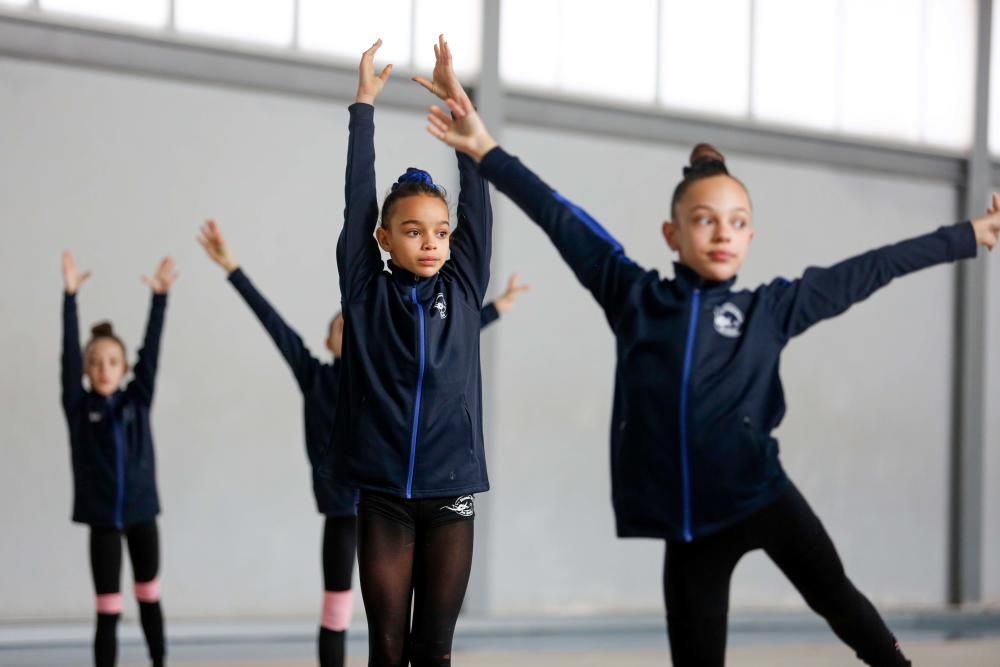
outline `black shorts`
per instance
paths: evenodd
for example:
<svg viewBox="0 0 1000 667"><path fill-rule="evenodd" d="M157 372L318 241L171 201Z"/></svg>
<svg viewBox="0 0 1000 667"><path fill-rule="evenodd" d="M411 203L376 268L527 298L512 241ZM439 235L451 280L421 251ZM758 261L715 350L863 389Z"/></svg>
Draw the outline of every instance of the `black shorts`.
<svg viewBox="0 0 1000 667"><path fill-rule="evenodd" d="M370 491L361 491L358 512L361 517L368 514L377 514L412 529L421 528L432 528L456 521L473 521L475 515L474 496L468 495L418 499L405 499Z"/></svg>

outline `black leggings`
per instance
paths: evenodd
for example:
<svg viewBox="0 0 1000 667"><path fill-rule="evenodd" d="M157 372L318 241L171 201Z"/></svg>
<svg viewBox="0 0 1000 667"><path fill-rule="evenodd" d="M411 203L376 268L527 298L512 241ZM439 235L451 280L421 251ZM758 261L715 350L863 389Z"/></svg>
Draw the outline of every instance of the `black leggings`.
<svg viewBox="0 0 1000 667"><path fill-rule="evenodd" d="M332 517L327 516L324 525L322 555L324 590L326 594L349 592L351 588L357 538L357 519L353 516ZM324 598L324 618L319 629L318 643L319 667L342 667L345 663L345 651L346 629L338 623L329 623L327 617L327 602ZM345 600L341 598L341 604L349 604L350 599L347 595Z"/></svg>
<svg viewBox="0 0 1000 667"><path fill-rule="evenodd" d="M140 619L153 665L158 667L164 664L165 644L162 613L156 588L159 565L159 541L156 521L130 527L123 531L112 528L91 527L89 548L92 574L98 605L94 647L94 658L96 667L113 667L117 654L117 622L120 616L120 599L115 603L114 596L120 595L120 579L122 559L122 536L126 538L139 600Z"/></svg>
<svg viewBox="0 0 1000 667"><path fill-rule="evenodd" d="M404 500L362 492L359 509L358 552L360 580L369 629L369 667L448 667L451 663L451 647L455 627L469 579L473 551L474 513L472 497ZM411 603L413 615L411 628Z"/></svg>
<svg viewBox="0 0 1000 667"><path fill-rule="evenodd" d="M893 636L871 603L849 580L829 535L797 488L791 485L788 492L777 501L743 521L716 534L688 543L667 543L664 570L664 588L671 653L675 667L693 665L708 667L724 665L731 574L741 557L752 550L763 549L802 595L809 606L826 620L837 636L855 651L859 659L870 665L885 666L909 665Z"/></svg>

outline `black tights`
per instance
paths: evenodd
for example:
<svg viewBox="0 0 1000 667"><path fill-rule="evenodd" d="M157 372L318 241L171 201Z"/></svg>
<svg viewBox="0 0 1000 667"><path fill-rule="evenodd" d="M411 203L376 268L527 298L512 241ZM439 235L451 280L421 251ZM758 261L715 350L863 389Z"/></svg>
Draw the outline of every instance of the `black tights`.
<svg viewBox="0 0 1000 667"><path fill-rule="evenodd" d="M324 590L329 593L347 591L351 590L353 567L355 558L357 529L357 519L353 516L335 517L329 516L325 519L323 538L322 556L324 583ZM345 650L346 630L334 630L321 625L318 638L319 667L343 667L345 663Z"/></svg>
<svg viewBox="0 0 1000 667"><path fill-rule="evenodd" d="M369 667L445 667L450 667L452 638L469 579L473 550L474 522L471 515L460 515L443 508L454 499L436 499L407 501L363 492L359 509L358 553L360 580L369 628L370 655Z"/></svg>
<svg viewBox="0 0 1000 667"><path fill-rule="evenodd" d="M731 575L739 559L749 551L762 548L802 595L809 606L826 620L837 636L855 651L859 659L870 665L883 666L909 665L893 636L871 603L849 580L829 535L798 490L790 485L789 491L779 500L745 520L716 534L688 543L667 543L664 570L664 586L671 653L675 667L692 665L711 667L724 665Z"/></svg>
<svg viewBox="0 0 1000 667"><path fill-rule="evenodd" d="M138 585L153 583L157 578L159 566L159 542L156 521L152 521L122 530L117 529L92 527L90 534L90 560L95 591L98 596L107 596L120 593L120 577L122 558L122 536L126 539L135 581ZM165 644L162 613L159 600L139 601L140 620L146 639L150 657L154 667L163 667L165 658ZM114 667L117 655L117 624L121 613L97 612L94 648L94 658L96 667Z"/></svg>

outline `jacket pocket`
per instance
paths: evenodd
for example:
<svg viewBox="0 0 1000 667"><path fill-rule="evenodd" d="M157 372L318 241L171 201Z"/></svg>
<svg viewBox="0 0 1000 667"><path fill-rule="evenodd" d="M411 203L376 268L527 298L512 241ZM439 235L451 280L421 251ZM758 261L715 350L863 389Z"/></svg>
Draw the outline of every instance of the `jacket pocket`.
<svg viewBox="0 0 1000 667"><path fill-rule="evenodd" d="M698 515L701 522L712 523L728 518L728 514L754 499L770 480L769 453L773 444L768 435L758 431L750 417L742 414L737 414L721 420L705 429L703 434L695 439L696 446L691 450L692 476L693 512Z"/></svg>

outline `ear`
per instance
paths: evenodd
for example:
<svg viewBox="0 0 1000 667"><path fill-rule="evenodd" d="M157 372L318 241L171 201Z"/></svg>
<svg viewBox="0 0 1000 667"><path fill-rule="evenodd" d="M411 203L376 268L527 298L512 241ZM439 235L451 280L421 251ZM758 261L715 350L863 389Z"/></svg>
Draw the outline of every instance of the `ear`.
<svg viewBox="0 0 1000 667"><path fill-rule="evenodd" d="M662 223L662 234L668 246L673 251L679 251L679 244L678 237L679 231L678 224L669 220Z"/></svg>
<svg viewBox="0 0 1000 667"><path fill-rule="evenodd" d="M390 235L387 229L381 226L376 229L376 239L381 248L386 252L391 253L391 246Z"/></svg>

